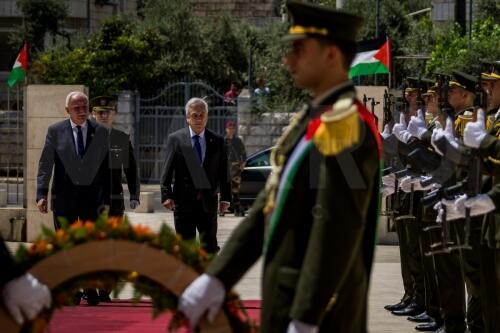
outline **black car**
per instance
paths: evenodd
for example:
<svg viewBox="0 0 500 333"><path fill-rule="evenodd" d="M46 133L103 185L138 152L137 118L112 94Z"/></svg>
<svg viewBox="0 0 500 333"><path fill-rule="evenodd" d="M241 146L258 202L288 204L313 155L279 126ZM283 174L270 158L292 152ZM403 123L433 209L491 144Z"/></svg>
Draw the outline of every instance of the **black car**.
<svg viewBox="0 0 500 333"><path fill-rule="evenodd" d="M253 154L247 158L245 167L241 175L240 197L240 201L243 208L247 209L250 207L260 191L265 187L266 181L271 172L270 156L272 148L267 148Z"/></svg>

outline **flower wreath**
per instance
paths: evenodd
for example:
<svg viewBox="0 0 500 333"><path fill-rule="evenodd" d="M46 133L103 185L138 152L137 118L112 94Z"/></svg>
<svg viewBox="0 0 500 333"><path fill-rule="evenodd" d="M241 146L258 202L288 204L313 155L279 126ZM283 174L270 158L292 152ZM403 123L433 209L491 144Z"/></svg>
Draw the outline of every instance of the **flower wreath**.
<svg viewBox="0 0 500 333"><path fill-rule="evenodd" d="M62 227L55 232L44 227L40 237L27 247L21 244L16 254L17 261L22 270L28 270L42 260L58 252L70 249L80 244L102 240L124 240L137 243L142 243L165 252L201 274L205 269L213 256L205 252L196 241L184 240L164 223L158 233L153 232L149 227L142 225L131 225L127 217L109 217L102 215L95 221L80 221L70 224L66 221L61 222ZM75 305L74 296L80 289L93 288L112 290L116 297L124 285L124 281L132 283L134 290L133 301L137 302L144 296L149 296L152 302L153 318L166 311L171 312L173 316L169 324L168 331L175 331L179 328L188 325L187 320L183 313L177 310L177 296L154 281L136 272L117 272L111 271L81 276L66 282L51 290L53 300L51 308L46 310L33 321L28 324L28 330L36 333L44 331L55 309L69 305ZM258 331L256 323L249 317L236 293L230 290L227 295L223 308L233 332L243 332L254 333Z"/></svg>

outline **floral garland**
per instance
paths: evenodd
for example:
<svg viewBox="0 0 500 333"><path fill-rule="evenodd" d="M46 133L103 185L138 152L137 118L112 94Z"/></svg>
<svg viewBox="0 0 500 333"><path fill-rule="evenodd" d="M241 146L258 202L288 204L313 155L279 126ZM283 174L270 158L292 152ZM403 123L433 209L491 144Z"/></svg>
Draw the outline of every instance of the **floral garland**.
<svg viewBox="0 0 500 333"><path fill-rule="evenodd" d="M57 252L71 248L79 244L91 241L115 239L143 243L166 252L193 269L199 273L203 272L214 255L207 254L196 241L185 241L164 223L158 233L153 232L149 227L141 225L131 225L127 217L109 217L102 215L95 221L80 221L70 224L66 221L61 221L61 229L54 231L44 228L40 237L27 247L23 245L19 247L16 256L18 263L22 269L27 270L43 259ZM151 298L154 318L166 311L172 312L173 316L169 324L168 330L173 331L187 325L187 319L181 312L177 311L177 296L146 277L141 276L136 272L123 273L117 272L105 272L101 273L83 276L63 284L52 290L53 301L51 308L46 311L29 324L28 330L36 333L44 331L55 309L70 305L75 305L74 296L80 289L93 288L112 290L116 297L126 282L132 283L134 288L133 302L138 302L144 295ZM226 301L223 307L225 311L231 326L235 332L258 332L257 326L245 311L237 294L231 291L226 296Z"/></svg>

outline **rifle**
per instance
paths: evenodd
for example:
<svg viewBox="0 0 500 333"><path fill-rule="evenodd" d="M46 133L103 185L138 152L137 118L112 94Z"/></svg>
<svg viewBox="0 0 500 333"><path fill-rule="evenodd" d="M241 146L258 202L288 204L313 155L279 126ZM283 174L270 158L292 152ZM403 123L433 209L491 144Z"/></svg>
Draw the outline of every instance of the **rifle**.
<svg viewBox="0 0 500 333"><path fill-rule="evenodd" d="M481 158L478 149L469 149L459 150L449 144L446 138L442 138L435 143L440 151L444 154L444 157L458 167L461 167L467 170L467 176L465 180L457 183L456 185L452 187L454 194L465 193L468 198L478 195L481 191L482 180L481 173ZM469 249L473 248L469 245L471 223L470 208L466 207L465 216L465 236L463 245L459 244L454 246L450 246L450 250L457 249Z"/></svg>
<svg viewBox="0 0 500 333"><path fill-rule="evenodd" d="M387 125L385 124L390 124L393 120L391 107L393 103L391 99L394 96L391 94L389 94L387 90L384 90L383 101L383 126Z"/></svg>
<svg viewBox="0 0 500 333"><path fill-rule="evenodd" d="M449 75L441 74L437 74L436 79L439 91L439 101L438 103L441 114L444 114L449 116L454 117L454 111L450 104L448 102L448 94L450 77Z"/></svg>
<svg viewBox="0 0 500 333"><path fill-rule="evenodd" d="M371 112L375 120L375 122L378 129L379 120L375 113L375 106L381 103L377 101L375 101L375 98L371 97L370 97L366 99L369 100L371 100ZM366 95L365 96L366 98Z"/></svg>

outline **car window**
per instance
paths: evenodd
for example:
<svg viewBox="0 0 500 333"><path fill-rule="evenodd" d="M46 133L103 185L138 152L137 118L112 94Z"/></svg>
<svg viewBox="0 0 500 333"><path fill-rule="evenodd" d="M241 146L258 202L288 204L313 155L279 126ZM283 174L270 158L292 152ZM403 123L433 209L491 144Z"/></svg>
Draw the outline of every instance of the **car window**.
<svg viewBox="0 0 500 333"><path fill-rule="evenodd" d="M269 166L270 166L270 154L271 150L267 150L254 156L247 161L246 166L249 167Z"/></svg>

